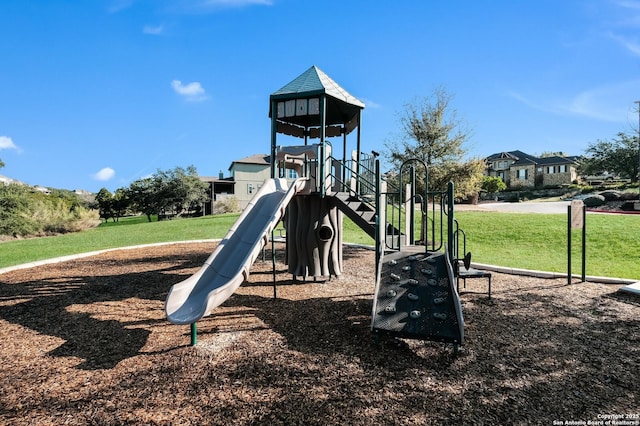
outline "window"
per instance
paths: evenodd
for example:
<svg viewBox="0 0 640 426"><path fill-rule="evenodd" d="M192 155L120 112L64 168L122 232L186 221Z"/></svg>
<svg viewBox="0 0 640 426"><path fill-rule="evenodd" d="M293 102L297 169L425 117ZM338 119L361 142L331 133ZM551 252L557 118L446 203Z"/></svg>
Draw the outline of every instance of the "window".
<svg viewBox="0 0 640 426"><path fill-rule="evenodd" d="M296 170L291 169L287 169L287 178L292 179L294 179L298 177Z"/></svg>
<svg viewBox="0 0 640 426"><path fill-rule="evenodd" d="M521 180L526 180L527 178L528 172L527 174L527 169L518 169L517 172L517 178Z"/></svg>
<svg viewBox="0 0 640 426"><path fill-rule="evenodd" d="M547 173L549 174L553 174L555 171L555 166L548 166L547 169Z"/></svg>
<svg viewBox="0 0 640 426"><path fill-rule="evenodd" d="M560 165L559 168L559 173L566 173L567 171L567 166L565 165Z"/></svg>

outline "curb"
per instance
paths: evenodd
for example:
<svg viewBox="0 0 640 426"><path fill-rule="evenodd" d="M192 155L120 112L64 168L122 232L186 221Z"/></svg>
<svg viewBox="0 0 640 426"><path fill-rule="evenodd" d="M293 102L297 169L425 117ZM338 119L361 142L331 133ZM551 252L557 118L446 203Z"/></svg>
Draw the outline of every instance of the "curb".
<svg viewBox="0 0 640 426"><path fill-rule="evenodd" d="M542 278L554 279L557 278L567 278L567 273L541 271L497 266L477 263L472 262L470 266L479 269L514 275L521 275ZM607 284L616 284L623 285L632 284L638 282L637 280L631 279L609 277L593 276L585 276L586 281ZM582 279L581 274L572 274L572 278Z"/></svg>
<svg viewBox="0 0 640 426"><path fill-rule="evenodd" d="M154 243L132 246L112 248L70 255L54 258L40 260L23 264L0 268L0 275L12 271L47 265L52 264L89 257L117 250L125 250L152 247L175 244L196 243L218 242L222 239L208 239L204 240L194 240L182 241L168 242Z"/></svg>
<svg viewBox="0 0 640 426"><path fill-rule="evenodd" d="M113 248L94 251L31 262L23 264L0 268L0 275L8 272L40 266L57 263L89 257L117 250L126 250L160 246L164 245L198 243L220 242L223 239L205 239L203 240L194 240L154 243L132 246ZM471 267L484 270L513 275L531 276L531 277L552 279L559 278L567 278L567 273L551 272L505 267L471 262ZM586 276L586 281L607 284L611 284L626 285L640 283L640 281L630 279L594 276ZM364 249L375 250L375 247L367 245L354 243L343 243L346 245ZM572 278L581 278L581 274L572 274Z"/></svg>

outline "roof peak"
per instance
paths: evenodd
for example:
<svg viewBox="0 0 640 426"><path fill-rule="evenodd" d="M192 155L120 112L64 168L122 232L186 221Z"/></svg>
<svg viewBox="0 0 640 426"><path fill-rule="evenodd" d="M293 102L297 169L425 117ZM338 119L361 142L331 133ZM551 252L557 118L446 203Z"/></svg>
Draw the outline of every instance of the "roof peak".
<svg viewBox="0 0 640 426"><path fill-rule="evenodd" d="M292 98L318 95L323 93L346 103L363 108L365 107L364 103L349 93L318 67L313 65L293 80L272 94L271 98Z"/></svg>

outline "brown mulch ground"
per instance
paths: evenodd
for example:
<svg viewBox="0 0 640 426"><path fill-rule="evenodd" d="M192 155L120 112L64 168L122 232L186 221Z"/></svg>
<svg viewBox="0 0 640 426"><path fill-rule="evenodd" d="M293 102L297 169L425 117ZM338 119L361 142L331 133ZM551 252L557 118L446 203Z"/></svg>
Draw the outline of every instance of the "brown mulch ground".
<svg viewBox="0 0 640 426"><path fill-rule="evenodd" d="M394 424L553 424L554 420L592 421L604 415L633 415L639 413L640 298L615 292L619 286L588 283L566 284L566 279L548 280L493 274L493 299L487 300L485 280L471 280L462 295L466 340L457 358L453 358L451 345L414 340L384 339L376 344L369 331L373 290L373 252L345 247L345 276L326 282L294 282L278 262L278 299L273 299L271 261L256 261L249 281L219 309L199 323L198 346L189 347L189 327L169 324L162 308L169 287L195 272L212 251L214 243L195 243L116 251L78 260L0 274L0 424L18 425L215 424L387 425Z"/></svg>

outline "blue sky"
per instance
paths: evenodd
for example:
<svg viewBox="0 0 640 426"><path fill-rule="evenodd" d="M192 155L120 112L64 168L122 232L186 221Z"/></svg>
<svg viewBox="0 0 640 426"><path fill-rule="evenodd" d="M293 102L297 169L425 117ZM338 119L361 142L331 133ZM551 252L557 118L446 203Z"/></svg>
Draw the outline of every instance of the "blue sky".
<svg viewBox="0 0 640 426"><path fill-rule="evenodd" d="M619 132L635 133L639 124L635 101L640 100L640 0L613 0L361 1L323 0L143 0L41 1L1 0L0 9L0 158L6 163L0 174L35 185L96 191L103 187L113 191L155 171L194 165L201 175L226 174L232 161L257 153L268 153L270 144L269 95L315 64L365 105L362 127L362 149L383 151L385 142L399 137L399 115L407 104L429 96L441 85L453 96L452 107L473 132L467 144L470 156L487 156L498 151L521 150L535 155L554 150L581 155L588 143L613 137Z"/></svg>

